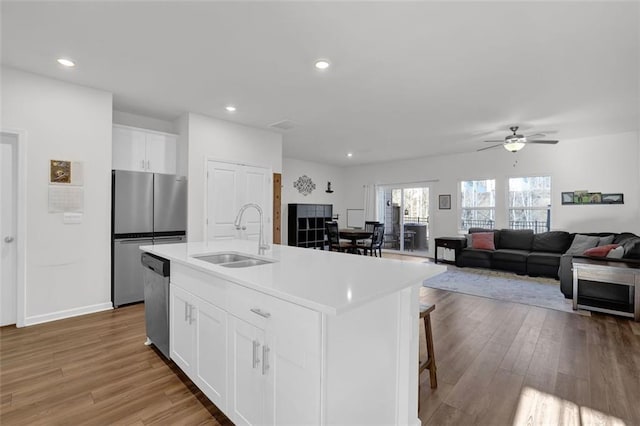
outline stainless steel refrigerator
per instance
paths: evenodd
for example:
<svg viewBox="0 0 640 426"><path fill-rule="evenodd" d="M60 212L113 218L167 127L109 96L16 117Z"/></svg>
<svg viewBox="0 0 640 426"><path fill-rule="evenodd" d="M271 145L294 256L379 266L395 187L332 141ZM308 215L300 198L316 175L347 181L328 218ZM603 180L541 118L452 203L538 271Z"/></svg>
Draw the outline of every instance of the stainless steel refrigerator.
<svg viewBox="0 0 640 426"><path fill-rule="evenodd" d="M187 181L185 177L172 175L114 170L112 174L112 302L115 307L144 300L144 284L140 260L141 254L139 247L145 245L175 243L186 241Z"/></svg>

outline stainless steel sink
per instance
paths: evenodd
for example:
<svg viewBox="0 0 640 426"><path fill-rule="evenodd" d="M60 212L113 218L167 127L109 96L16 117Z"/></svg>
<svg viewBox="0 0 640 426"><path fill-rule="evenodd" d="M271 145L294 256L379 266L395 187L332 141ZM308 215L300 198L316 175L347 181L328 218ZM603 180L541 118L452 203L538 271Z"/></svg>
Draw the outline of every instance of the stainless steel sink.
<svg viewBox="0 0 640 426"><path fill-rule="evenodd" d="M229 268L242 268L272 263L274 262L261 259L248 259L229 263L221 264L221 266Z"/></svg>
<svg viewBox="0 0 640 426"><path fill-rule="evenodd" d="M272 263L276 261L266 259L256 258L254 257L236 253L216 253L214 254L209 254L196 256L192 256L193 258L210 263L229 268L242 268Z"/></svg>
<svg viewBox="0 0 640 426"><path fill-rule="evenodd" d="M251 259L251 257L242 255L235 253L220 253L216 254L197 256L192 256L195 258L209 263L216 264L221 264L225 263L241 261Z"/></svg>

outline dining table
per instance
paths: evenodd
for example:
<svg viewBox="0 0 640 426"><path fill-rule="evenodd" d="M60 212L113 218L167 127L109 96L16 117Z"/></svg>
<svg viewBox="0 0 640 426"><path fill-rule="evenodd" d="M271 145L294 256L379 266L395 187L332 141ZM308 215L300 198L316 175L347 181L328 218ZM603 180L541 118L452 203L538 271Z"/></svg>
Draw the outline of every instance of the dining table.
<svg viewBox="0 0 640 426"><path fill-rule="evenodd" d="M371 239L373 235L373 232L363 229L349 228L339 229L339 238L350 240L353 247L355 247L350 251L354 253L359 253L357 246L357 242L362 240Z"/></svg>

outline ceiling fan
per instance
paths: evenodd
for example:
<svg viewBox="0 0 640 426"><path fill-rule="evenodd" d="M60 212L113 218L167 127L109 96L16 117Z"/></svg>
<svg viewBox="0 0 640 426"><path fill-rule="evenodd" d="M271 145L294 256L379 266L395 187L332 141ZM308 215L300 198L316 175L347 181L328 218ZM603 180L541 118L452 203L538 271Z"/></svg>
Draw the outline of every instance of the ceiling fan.
<svg viewBox="0 0 640 426"><path fill-rule="evenodd" d="M518 126L513 126L508 128L514 133L504 138L504 141L500 140L489 140L483 142L494 143L494 145L476 150L478 151L482 151L494 148L499 146L503 146L507 150L514 153L522 149L527 144L557 144L559 140L549 140L537 139L543 137L546 135L541 133L525 136L521 134L517 134Z"/></svg>

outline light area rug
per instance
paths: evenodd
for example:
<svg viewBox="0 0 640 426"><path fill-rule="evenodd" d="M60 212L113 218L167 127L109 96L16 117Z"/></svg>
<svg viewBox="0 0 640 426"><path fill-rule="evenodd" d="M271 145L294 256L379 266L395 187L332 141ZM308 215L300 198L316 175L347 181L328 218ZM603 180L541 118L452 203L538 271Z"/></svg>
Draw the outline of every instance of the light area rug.
<svg viewBox="0 0 640 426"><path fill-rule="evenodd" d="M552 309L565 312L574 313L571 300L565 298L560 289L559 281L548 278L522 276L512 273L472 268L458 268L454 266L447 266L448 270L441 274L423 281L423 286L433 288L506 301ZM577 313L590 315L586 312L581 311Z"/></svg>

